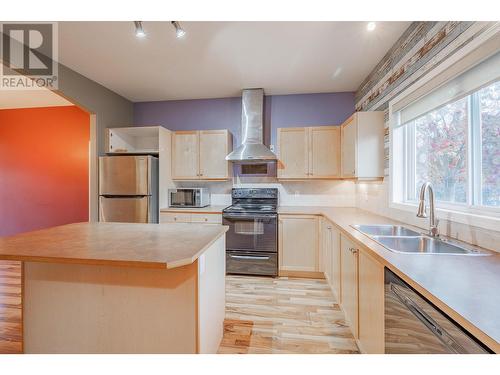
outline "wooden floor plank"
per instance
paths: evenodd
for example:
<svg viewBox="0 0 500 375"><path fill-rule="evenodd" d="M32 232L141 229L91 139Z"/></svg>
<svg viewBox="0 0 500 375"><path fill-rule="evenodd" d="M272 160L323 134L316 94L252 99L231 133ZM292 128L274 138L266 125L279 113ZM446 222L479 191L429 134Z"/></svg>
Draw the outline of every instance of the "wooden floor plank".
<svg viewBox="0 0 500 375"><path fill-rule="evenodd" d="M22 283L21 262L0 261L0 354L13 354L22 353L22 299L21 295L22 289Z"/></svg>
<svg viewBox="0 0 500 375"><path fill-rule="evenodd" d="M226 319L224 323L224 335L219 350L220 354L321 354L338 354L360 353L344 317L325 280L311 279L269 278L261 277L227 276L226 281Z"/></svg>

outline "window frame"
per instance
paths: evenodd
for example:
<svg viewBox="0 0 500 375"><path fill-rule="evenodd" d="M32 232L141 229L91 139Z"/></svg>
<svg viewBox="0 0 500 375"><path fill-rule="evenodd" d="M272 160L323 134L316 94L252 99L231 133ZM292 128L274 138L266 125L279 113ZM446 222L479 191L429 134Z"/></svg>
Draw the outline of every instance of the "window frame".
<svg viewBox="0 0 500 375"><path fill-rule="evenodd" d="M476 58L478 54L482 54L483 58L497 52L497 47L492 47L493 42L499 38L498 28L494 27L471 43L470 43L442 62L436 67L418 80L412 83L402 90L389 101L388 106L389 148L389 174L387 194L389 209L415 214L417 210L417 203L408 201L402 198L407 190L401 183L402 177L405 185L408 178L402 174L407 173L405 166L408 161L408 157L398 158L393 155L402 155L401 134L395 135L394 129L399 125L400 113L392 110L400 102L412 96L416 91L426 89L424 95L431 92L434 88L427 90L427 86L431 85L433 81L452 67L459 65L460 75L472 66L466 56L472 53L472 59ZM448 204L439 201L436 206L436 214L437 218L491 230L497 231L500 226L500 211L499 207ZM475 168L468 168L469 174L473 170L481 172L478 167L481 163L481 158L471 154L472 150L469 146L468 155L468 161L474 160ZM468 201L473 198L477 201L477 194L481 194L481 190L476 188L472 191L468 191ZM469 134L471 141L476 143L481 141L479 131L479 137ZM481 114L472 112L468 118ZM476 153L481 153L481 149L475 146ZM469 175L469 180L478 177ZM469 132L473 129L468 126Z"/></svg>
<svg viewBox="0 0 500 375"><path fill-rule="evenodd" d="M458 211L463 211L492 214L496 213L500 215L500 206L489 206L483 205L482 198L482 143L481 112L479 96L480 89L467 96L467 118L466 147L466 162L467 173L466 190L466 203L441 201L436 199L436 207L441 208ZM399 183L403 185L400 203L417 206L418 202L416 193L418 188L416 185L416 129L415 124L416 120L413 120L406 124L401 125L403 134L403 170L402 178L405 180ZM488 84L488 86L500 82L500 80ZM464 98L459 98L450 103L454 103ZM447 104L435 109L440 109L447 105Z"/></svg>

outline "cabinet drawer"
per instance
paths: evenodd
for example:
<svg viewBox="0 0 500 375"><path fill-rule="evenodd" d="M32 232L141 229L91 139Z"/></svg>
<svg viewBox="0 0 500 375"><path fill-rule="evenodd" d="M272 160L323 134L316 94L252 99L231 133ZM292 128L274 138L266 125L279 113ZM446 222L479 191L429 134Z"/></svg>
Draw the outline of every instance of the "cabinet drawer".
<svg viewBox="0 0 500 375"><path fill-rule="evenodd" d="M277 276L278 272L278 261L276 253L264 253L254 254L246 252L230 251L226 251L226 272L229 274L247 274L256 275L254 274Z"/></svg>
<svg viewBox="0 0 500 375"><path fill-rule="evenodd" d="M222 215L220 214L191 214L191 219L193 223L203 223L218 224L222 224Z"/></svg>
<svg viewBox="0 0 500 375"><path fill-rule="evenodd" d="M190 223L191 221L191 216L193 215L186 213L178 213L162 212L160 215L160 223Z"/></svg>

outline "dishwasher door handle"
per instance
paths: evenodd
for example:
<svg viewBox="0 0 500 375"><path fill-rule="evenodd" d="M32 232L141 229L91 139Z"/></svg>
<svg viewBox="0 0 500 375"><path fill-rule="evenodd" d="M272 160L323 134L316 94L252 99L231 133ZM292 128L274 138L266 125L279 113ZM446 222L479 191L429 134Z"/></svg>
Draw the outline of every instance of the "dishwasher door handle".
<svg viewBox="0 0 500 375"><path fill-rule="evenodd" d="M462 353L466 353L465 349L458 343L453 339L451 335L446 332L440 325L425 312L410 298L400 291L400 287L393 283L390 283L391 290L402 303L411 311L414 316L418 319L447 347L453 352L458 354Z"/></svg>

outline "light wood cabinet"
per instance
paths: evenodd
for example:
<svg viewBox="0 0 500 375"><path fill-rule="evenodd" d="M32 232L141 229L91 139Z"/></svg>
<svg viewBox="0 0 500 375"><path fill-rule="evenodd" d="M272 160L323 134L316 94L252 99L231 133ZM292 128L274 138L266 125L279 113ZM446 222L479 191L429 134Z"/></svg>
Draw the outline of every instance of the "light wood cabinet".
<svg viewBox="0 0 500 375"><path fill-rule="evenodd" d="M341 136L340 127L336 126L324 126L322 127L282 128L278 128L278 145L279 153L278 178L283 179L333 179L341 177L340 151L341 149Z"/></svg>
<svg viewBox="0 0 500 375"><path fill-rule="evenodd" d="M341 283L340 274L341 269L340 258L340 231L328 220L322 217L321 222L321 240L320 263L320 271L324 273L326 279L338 303L340 303L340 287Z"/></svg>
<svg viewBox="0 0 500 375"><path fill-rule="evenodd" d="M224 158L232 151L232 138L229 130L207 130L205 131L181 131L173 132L172 139L172 174L174 180L222 180L231 178L231 164Z"/></svg>
<svg viewBox="0 0 500 375"><path fill-rule="evenodd" d="M222 214L213 214L191 213L165 212L160 212L160 223L195 223L218 224L222 224Z"/></svg>
<svg viewBox="0 0 500 375"><path fill-rule="evenodd" d="M332 290L336 297L338 303L341 303L341 240L341 236L340 232L336 227L332 226L331 233L331 250L332 254L331 256L332 260L331 283L330 283Z"/></svg>
<svg viewBox="0 0 500 375"><path fill-rule="evenodd" d="M228 130L209 130L199 132L200 141L199 146L200 154L199 158L200 162L200 178L219 179L226 179L230 177L231 163L225 160L225 158L232 150L232 138Z"/></svg>
<svg viewBox="0 0 500 375"><path fill-rule="evenodd" d="M341 147L342 151L341 156L341 172L343 178L372 179L376 179L383 178L384 174L384 115L382 111L373 111L371 112L356 112L347 120L341 125Z"/></svg>
<svg viewBox="0 0 500 375"><path fill-rule="evenodd" d="M328 282L330 282L331 272L332 272L331 261L331 224L328 220L321 216L320 221L321 240L320 247L320 257L319 261L320 265L320 271L323 272Z"/></svg>
<svg viewBox="0 0 500 375"><path fill-rule="evenodd" d="M358 257L359 289L359 342L361 349L364 353L377 354L384 354L384 267L378 262L361 250Z"/></svg>
<svg viewBox="0 0 500 375"><path fill-rule="evenodd" d="M288 272L296 272L300 275L301 272L305 274L319 272L319 220L317 216L309 215L280 215L279 222L279 268L280 274L284 275Z"/></svg>
<svg viewBox="0 0 500 375"><path fill-rule="evenodd" d="M340 177L341 173L340 155L341 153L341 132L339 126L333 127L316 127L308 128L309 134L309 168L310 178L328 179Z"/></svg>
<svg viewBox="0 0 500 375"><path fill-rule="evenodd" d="M308 153L307 132L306 128L278 128L278 134L279 162L277 174L279 178L300 179L309 178L308 166L309 164L308 157Z"/></svg>
<svg viewBox="0 0 500 375"><path fill-rule="evenodd" d="M341 299L342 301L341 306L346 316L346 320L350 323L351 329L353 334L356 339L358 338L358 255L359 251L355 244L345 236L341 234Z"/></svg>
<svg viewBox="0 0 500 375"><path fill-rule="evenodd" d="M178 132L173 132L172 137L172 171L173 179L180 179L184 180L189 179L199 179L199 131L180 131Z"/></svg>
<svg viewBox="0 0 500 375"><path fill-rule="evenodd" d="M167 130L159 126L130 126L132 127L110 128L106 129L106 153L111 154L152 154L157 155L160 151L159 138L160 140L161 130Z"/></svg>

